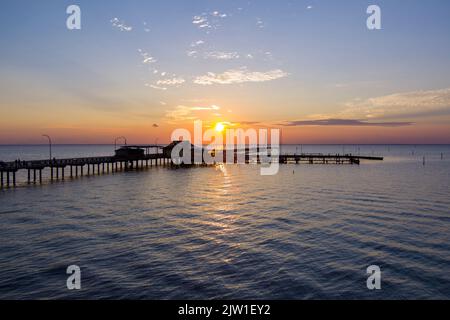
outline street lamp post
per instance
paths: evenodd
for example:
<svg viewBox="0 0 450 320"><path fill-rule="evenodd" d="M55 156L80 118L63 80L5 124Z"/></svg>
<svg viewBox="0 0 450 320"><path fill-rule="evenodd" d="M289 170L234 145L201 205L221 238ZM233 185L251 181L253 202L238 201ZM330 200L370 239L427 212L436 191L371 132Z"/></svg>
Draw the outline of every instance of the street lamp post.
<svg viewBox="0 0 450 320"><path fill-rule="evenodd" d="M159 154L158 142L159 138L158 137L155 139L156 153L157 154Z"/></svg>
<svg viewBox="0 0 450 320"><path fill-rule="evenodd" d="M125 143L125 146L127 146L127 141L126 137L122 136L121 137L117 137L114 142L115 148L115 152L117 149L117 141L121 139L123 139Z"/></svg>
<svg viewBox="0 0 450 320"><path fill-rule="evenodd" d="M52 141L50 136L48 135L43 135L44 138L45 136L48 140L49 144L49 159L51 162L52 158Z"/></svg>

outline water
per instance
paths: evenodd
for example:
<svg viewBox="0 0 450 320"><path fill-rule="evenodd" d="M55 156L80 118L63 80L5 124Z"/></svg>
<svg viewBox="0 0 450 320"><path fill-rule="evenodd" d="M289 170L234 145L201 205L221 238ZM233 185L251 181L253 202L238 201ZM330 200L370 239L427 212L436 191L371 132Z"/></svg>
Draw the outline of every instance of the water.
<svg viewBox="0 0 450 320"><path fill-rule="evenodd" d="M361 153L386 156L385 162L364 162L361 166L285 165L276 176L262 177L257 166L233 165L205 168L170 170L166 168L152 168L148 170L79 178L75 180L0 191L0 299L88 298L187 299L415 299L450 299L450 176L450 146L283 146L283 152ZM2 146L0 150L0 160L47 158L47 147ZM63 157L109 155L114 148L110 146L54 146L54 156ZM66 268L74 263L82 268L82 291L66 290ZM382 270L382 291L369 291L366 286L366 267L378 264ZM426 165L421 164L425 155Z"/></svg>

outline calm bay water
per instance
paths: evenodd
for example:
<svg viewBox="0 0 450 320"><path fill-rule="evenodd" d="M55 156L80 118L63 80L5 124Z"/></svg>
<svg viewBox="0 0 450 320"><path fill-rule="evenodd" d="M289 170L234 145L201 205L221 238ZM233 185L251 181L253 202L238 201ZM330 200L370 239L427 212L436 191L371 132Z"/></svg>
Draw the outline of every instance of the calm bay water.
<svg viewBox="0 0 450 320"><path fill-rule="evenodd" d="M316 298L409 299L450 298L450 146L284 146L283 152L357 153L386 156L385 162L366 162L359 166L285 165L276 176L262 177L256 165L229 165L221 167L173 170L161 168L74 179L55 183L0 191L0 299L45 298L233 299L299 299ZM0 146L0 161L46 158L48 154L47 146ZM53 152L56 158L84 156L111 155L113 146L55 146ZM66 267L75 264L82 268L82 291L66 290ZM378 264L382 270L382 291L369 291L366 287L366 267ZM425 155L426 165L421 164Z"/></svg>

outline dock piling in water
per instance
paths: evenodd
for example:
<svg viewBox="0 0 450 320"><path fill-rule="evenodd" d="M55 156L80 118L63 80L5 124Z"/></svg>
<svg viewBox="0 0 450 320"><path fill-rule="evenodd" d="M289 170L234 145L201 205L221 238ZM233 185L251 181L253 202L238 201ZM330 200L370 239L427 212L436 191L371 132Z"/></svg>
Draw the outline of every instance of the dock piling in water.
<svg viewBox="0 0 450 320"><path fill-rule="evenodd" d="M53 182L54 178L54 170L56 170L56 180L60 180L60 168L62 181L65 177L65 167L70 166L70 178L79 177L81 172L81 177L84 177L84 166L87 166L87 176L98 175L113 172L135 170L141 170L154 166L171 167L175 166L171 158L171 151L167 151L167 147L151 146L153 148L159 148L165 150L161 153L152 153L148 152L130 156L118 155L106 157L79 158L71 159L61 159L26 161L17 161L5 163L0 163L0 168L1 180L0 187L5 188L5 174L6 176L6 187L10 188L12 179L12 185L16 187L16 173L21 170L27 170L27 183L31 185L31 179L33 179L33 184L37 184L37 174L39 174L39 184L43 183L42 171L49 167L50 171L50 181ZM346 164L353 165L359 165L362 160L373 160L378 161L384 159L381 157L376 157L354 156L350 154L341 155L337 154L284 154L278 156L278 163L283 164L294 164L298 165L307 164L319 164L324 165L329 164L342 165ZM237 164L242 159L248 164L252 163L261 164L262 156L266 157L268 150L264 150L247 148L244 150L239 150L235 148L234 153L231 157L232 161ZM149 146L143 147L134 146L130 148L135 151L140 148L144 148L148 150ZM227 162L226 149L223 153L223 164ZM203 158L201 163L206 164ZM30 177L33 170L33 178Z"/></svg>

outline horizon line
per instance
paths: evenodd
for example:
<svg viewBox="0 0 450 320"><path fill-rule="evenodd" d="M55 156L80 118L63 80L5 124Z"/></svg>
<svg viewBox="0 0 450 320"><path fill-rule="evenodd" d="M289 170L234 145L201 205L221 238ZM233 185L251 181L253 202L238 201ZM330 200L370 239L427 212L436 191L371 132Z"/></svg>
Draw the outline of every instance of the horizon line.
<svg viewBox="0 0 450 320"><path fill-rule="evenodd" d="M282 143L279 145L290 146L300 145L307 146L420 146L450 146L450 143ZM113 146L116 144L106 143L52 143L52 146ZM7 144L1 144L0 142L0 147L9 146L48 146L48 143L39 143L37 144L29 143L19 144L21 143ZM137 146L144 145L149 145L146 143L131 143L127 145L133 145ZM166 145L170 143L154 143L151 145ZM117 144L117 146L125 146L125 144ZM206 143L202 145L210 145Z"/></svg>

